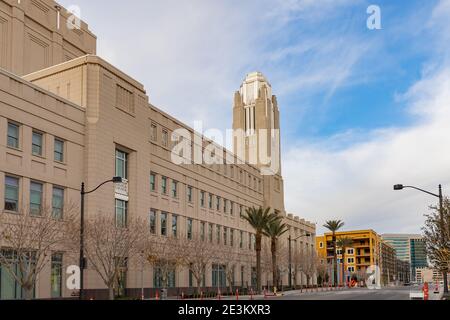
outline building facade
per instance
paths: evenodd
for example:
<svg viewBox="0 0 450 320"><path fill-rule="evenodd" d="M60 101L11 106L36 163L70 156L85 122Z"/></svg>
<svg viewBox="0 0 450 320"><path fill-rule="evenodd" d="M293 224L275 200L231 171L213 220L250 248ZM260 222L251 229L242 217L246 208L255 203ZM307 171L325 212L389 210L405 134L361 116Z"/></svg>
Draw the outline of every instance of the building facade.
<svg viewBox="0 0 450 320"><path fill-rule="evenodd" d="M337 247L338 269L338 278L341 284L343 279L349 280L352 276L356 276L359 279L365 279L365 273L368 267L372 265L379 265L380 261L380 239L376 232L372 230L360 230L356 231L342 231L336 232L336 238L351 238L353 241L353 245L347 248L345 254L345 259L343 262L342 248ZM319 257L326 258L327 265L329 265L330 275L333 273L333 256L332 233L326 233L322 236L316 236L316 246ZM343 277L342 272L342 263L344 263L344 269L346 273Z"/></svg>
<svg viewBox="0 0 450 320"><path fill-rule="evenodd" d="M383 240L374 230L357 230L355 231L340 231L336 233L336 238L351 238L353 241L353 245L346 248L345 257L344 259L342 248L337 247L338 271L338 277L340 284L345 279L356 278L359 280L365 280L367 267L374 266L379 267L381 284L386 285L405 283L409 282L411 278L410 271L410 262L399 259L395 247L388 242ZM327 264L329 278L333 279L333 257L332 234L327 232L325 235L316 237L316 246L318 254L323 263ZM344 263L345 274L342 276L342 264Z"/></svg>
<svg viewBox="0 0 450 320"><path fill-rule="evenodd" d="M383 234L382 237L384 241L392 245L396 250L397 258L410 264L410 268L411 279L416 279L416 269L426 268L429 266L427 258L426 245L424 240L422 236L417 234Z"/></svg>
<svg viewBox="0 0 450 320"><path fill-rule="evenodd" d="M16 214L31 206L67 206L71 203L78 203L81 183L89 190L114 176L120 176L128 181L126 193L118 192L111 184L86 197L86 217L105 213L114 215L118 222L133 218L144 219L155 236L191 239L193 234L206 234L218 244L236 251L238 257L243 257L234 272L232 285L236 287L252 287L255 281L254 231L242 217L247 208L269 206L281 216L290 229L280 240L280 244L287 247L288 235L294 238L307 234L312 234L293 246L292 251L315 251L315 225L285 211L283 185L280 164L272 175L262 174L263 162L237 161L237 155L225 149L219 157L223 159L236 159L230 164L175 164L172 159L175 131L183 128L191 136L199 136L192 129L150 103L143 85L99 57L95 56L95 37L84 22L75 31L67 28L68 13L51 0L13 1L0 1L0 31L11 36L3 37L0 76L0 193L4 199L0 204L0 213ZM271 95L270 85L261 73L248 74L235 98L233 129L245 128L237 111L244 101L256 104L256 111L252 115L252 128L279 128L278 109L275 96ZM64 271L67 266L74 263L63 250L49 257L49 262L38 278L35 288L35 298L70 297L75 293L63 285L67 276ZM146 296L154 296L161 282L154 267L147 265L142 272L130 265L125 275L124 295L136 295L144 286ZM107 290L97 273L88 268L84 274L88 297L107 298ZM191 290L193 285L190 273L185 267L175 269L169 286L172 293ZM206 267L204 289L230 286L226 281L218 280L223 262L219 259ZM21 298L20 290L4 270L0 270L0 299ZM40 43L54 39L43 49L33 44L25 48L18 47L18 41L34 30L39 30ZM247 100L244 87L250 83L265 89L252 96L257 100ZM259 111L259 104L262 99L271 104L272 116ZM10 54L21 49L35 58ZM202 137L198 147L202 150L211 142ZM281 271L282 283L287 284L288 274ZM243 144L244 153L250 154L251 145ZM263 277L263 283L269 283L271 275ZM270 140L279 146L279 136Z"/></svg>
<svg viewBox="0 0 450 320"><path fill-rule="evenodd" d="M397 260L395 249L389 244L381 240L380 246L381 244L381 257L380 261L381 269L381 281L383 285L387 285L394 284L398 280L396 266L396 258Z"/></svg>

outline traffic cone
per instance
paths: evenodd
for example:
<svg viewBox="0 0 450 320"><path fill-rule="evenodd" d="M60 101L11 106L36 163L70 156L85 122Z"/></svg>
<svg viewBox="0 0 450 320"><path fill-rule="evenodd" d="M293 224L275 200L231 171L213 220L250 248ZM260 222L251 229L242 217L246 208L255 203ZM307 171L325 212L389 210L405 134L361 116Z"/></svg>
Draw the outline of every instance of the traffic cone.
<svg viewBox="0 0 450 320"><path fill-rule="evenodd" d="M159 293L160 292L156 291L155 298L155 300L159 300Z"/></svg>

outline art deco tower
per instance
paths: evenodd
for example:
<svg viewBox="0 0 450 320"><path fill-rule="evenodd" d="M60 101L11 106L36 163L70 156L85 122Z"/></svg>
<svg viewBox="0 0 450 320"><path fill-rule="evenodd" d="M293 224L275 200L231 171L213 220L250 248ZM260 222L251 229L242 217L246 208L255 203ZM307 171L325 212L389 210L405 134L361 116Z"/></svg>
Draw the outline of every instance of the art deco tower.
<svg viewBox="0 0 450 320"><path fill-rule="evenodd" d="M285 214L284 205L283 180L281 174L280 139L280 126L279 111L276 96L272 95L272 87L262 73L258 72L254 72L247 75L240 88L240 90L235 93L233 113L233 124L234 136L233 145L234 153L248 162L260 168L261 172L264 176L264 189L265 205L277 211L281 214Z"/></svg>

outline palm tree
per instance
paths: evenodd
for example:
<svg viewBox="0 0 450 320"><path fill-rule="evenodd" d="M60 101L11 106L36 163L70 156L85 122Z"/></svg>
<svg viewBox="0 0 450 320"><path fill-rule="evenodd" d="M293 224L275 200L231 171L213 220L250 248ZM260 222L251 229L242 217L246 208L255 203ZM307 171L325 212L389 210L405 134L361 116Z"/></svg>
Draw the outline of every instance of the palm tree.
<svg viewBox="0 0 450 320"><path fill-rule="evenodd" d="M344 277L345 275L345 268L346 250L353 245L353 239L349 237L342 237L337 240L337 246L341 248L342 252L342 272L344 285L344 287L346 282Z"/></svg>
<svg viewBox="0 0 450 320"><path fill-rule="evenodd" d="M270 238L271 242L272 265L273 279L273 287L278 286L279 280L278 274L277 257L277 248L278 240L284 233L288 231L287 225L282 222L282 217L276 216L278 217L274 219L269 223L267 224L265 230L265 234Z"/></svg>
<svg viewBox="0 0 450 320"><path fill-rule="evenodd" d="M272 220L276 219L277 215L273 213L270 213L270 208L263 209L261 206L258 210L254 207L246 210L246 215L242 216L255 230L255 247L256 253L257 285L257 293L260 293L261 289L261 250L262 236L266 235L265 230L267 226Z"/></svg>
<svg viewBox="0 0 450 320"><path fill-rule="evenodd" d="M337 231L344 226L344 222L340 220L329 220L331 221L326 221L326 223L322 226L328 229L332 232L332 240L333 250L334 276L333 278L334 284L336 287L337 281L337 263L336 242L336 231Z"/></svg>

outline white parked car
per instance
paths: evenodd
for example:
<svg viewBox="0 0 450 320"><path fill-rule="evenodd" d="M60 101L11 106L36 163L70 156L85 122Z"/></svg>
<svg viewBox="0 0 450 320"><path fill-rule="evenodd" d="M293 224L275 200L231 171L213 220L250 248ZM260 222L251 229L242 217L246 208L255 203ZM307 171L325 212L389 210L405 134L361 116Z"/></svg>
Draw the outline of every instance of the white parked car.
<svg viewBox="0 0 450 320"><path fill-rule="evenodd" d="M425 296L424 297L424 292L421 290L416 290L418 291L414 290L416 291L410 291L410 300L424 300Z"/></svg>

